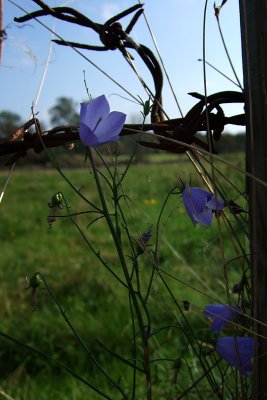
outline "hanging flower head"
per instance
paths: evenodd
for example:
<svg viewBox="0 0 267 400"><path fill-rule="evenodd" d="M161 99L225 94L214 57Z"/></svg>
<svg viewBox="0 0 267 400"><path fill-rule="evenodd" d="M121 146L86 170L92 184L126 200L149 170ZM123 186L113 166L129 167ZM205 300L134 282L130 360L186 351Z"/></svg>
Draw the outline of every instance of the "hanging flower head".
<svg viewBox="0 0 267 400"><path fill-rule="evenodd" d="M246 375L253 370L253 358L255 342L254 338L250 337L222 337L217 339L216 344L216 350L219 355L231 365L239 370L241 375Z"/></svg>
<svg viewBox="0 0 267 400"><path fill-rule="evenodd" d="M137 255L140 255L144 253L148 246L149 240L151 239L152 235L152 225L151 225L148 231L142 234L137 243L136 249L137 253Z"/></svg>
<svg viewBox="0 0 267 400"><path fill-rule="evenodd" d="M236 319L240 313L238 308L236 305L218 304L210 304L204 307L204 315L211 319L212 320L211 327L211 331L214 332L219 332L230 322Z"/></svg>
<svg viewBox="0 0 267 400"><path fill-rule="evenodd" d="M81 103L79 135L82 142L88 146L99 146L112 141L117 141L120 133L125 122L126 116L124 113L114 111L110 112L109 104L105 96L103 95L85 103Z"/></svg>
<svg viewBox="0 0 267 400"><path fill-rule="evenodd" d="M64 206L63 200L64 200L63 196L61 192L59 192L52 196L50 203L49 201L48 205L51 209L51 210L47 218L48 224L49 222L49 227L52 228L52 224L56 221L56 217L59 212L59 210L63 208Z"/></svg>
<svg viewBox="0 0 267 400"><path fill-rule="evenodd" d="M194 224L199 223L200 225L209 226L212 222L213 212L222 210L224 207L222 200L218 198L216 198L214 194L199 188L187 185L183 188L182 197L186 211Z"/></svg>

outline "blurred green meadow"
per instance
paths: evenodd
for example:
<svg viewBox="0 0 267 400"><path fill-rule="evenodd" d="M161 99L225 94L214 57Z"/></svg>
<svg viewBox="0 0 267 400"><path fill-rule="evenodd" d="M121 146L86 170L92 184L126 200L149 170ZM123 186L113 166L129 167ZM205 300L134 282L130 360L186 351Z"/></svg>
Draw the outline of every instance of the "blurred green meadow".
<svg viewBox="0 0 267 400"><path fill-rule="evenodd" d="M50 228L47 220L50 210L48 203L56 192L63 192L71 214L83 213L73 217L90 242L109 266L122 278L122 274L112 239L103 219L90 224L96 216L87 212L91 209L73 190L57 171L51 168L24 167L15 169L0 208L1 267L0 307L1 332L6 334L60 361L101 389L105 390L114 399L120 398L114 387L104 379L77 342L42 283L36 291L36 308L26 279L38 272L42 273L64 311L97 360L116 382L120 382L125 391L130 393L132 380L132 370L105 350L104 346L128 360L132 358L131 323L129 312L128 293L101 264L91 252L79 231L68 216L66 209L60 210L56 220ZM218 227L215 217L211 228L194 226L185 211L179 194L172 194L169 199L163 213L159 230L160 268L165 271L164 276L176 299L182 306L184 299L191 303L186 315L198 339L212 338L207 319L203 317L202 307L216 299L227 303L222 262L222 251L218 236ZM205 188L201 179L196 173L186 156L168 156L159 154L149 158L148 162L131 165L123 182L123 196L121 200L131 236L136 240L152 226L153 233L148 250L140 258L140 275L146 289L152 266L150 251L155 247L156 228L158 217L167 193L181 181ZM155 277L149 302L153 330L159 333L151 337L152 360L161 360L153 363L154 399L175 399L193 383L190 368L197 376L203 373L180 331L175 325L183 322L175 304L160 279ZM99 395L71 376L55 362L46 360L22 346L0 336L0 398L33 400L37 399L101 399ZM63 170L66 176L85 197L99 205L92 172L87 164L80 163L80 168ZM229 262L241 255L233 244L231 235L221 223L225 259L228 265L230 287L239 282L242 273L240 260ZM245 176L216 160L214 166L243 192L245 188ZM216 172L216 176L229 198L243 205L242 198L224 177ZM223 156L230 162L242 168L245 156L241 153ZM204 398L216 398L203 378L198 385ZM138 399L145 398L143 386L136 389ZM199 398L197 391L192 390L185 399ZM112 196L106 186L105 191L111 208ZM118 174L122 174L126 166L118 163ZM8 171L2 170L0 178L3 183ZM239 239L244 243L242 232L237 229ZM226 211L231 221L235 224L232 216ZM181 360L182 367L177 366ZM173 328L161 329L168 326Z"/></svg>

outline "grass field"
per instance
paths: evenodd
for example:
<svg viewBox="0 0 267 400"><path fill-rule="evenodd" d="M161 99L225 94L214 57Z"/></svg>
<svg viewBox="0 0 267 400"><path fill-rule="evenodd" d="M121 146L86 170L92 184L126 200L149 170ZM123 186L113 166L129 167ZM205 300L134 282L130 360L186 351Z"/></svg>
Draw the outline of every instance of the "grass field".
<svg viewBox="0 0 267 400"><path fill-rule="evenodd" d="M130 393L132 370L102 348L99 342L127 359L131 360L131 324L129 313L128 292L120 285L91 252L77 228L68 217L65 209L59 211L59 217L50 229L46 218L50 211L48 203L53 195L59 191L63 193L72 214L89 211L88 207L56 170L25 168L15 170L0 208L1 216L1 258L0 315L2 332L59 360L98 387L108 392L111 399L121 398L111 383L106 381L79 345L42 283L37 292L37 306L35 311L26 279L38 271L43 274L49 286L74 326L88 346L93 356L117 382L121 380L126 392ZM186 315L198 338L212 337L207 320L203 317L202 309L205 304L212 302L207 296L226 302L224 275L216 219L211 228L198 226L194 227L184 209L180 194L170 196L162 217L159 232L160 258L160 268L179 280L164 275L177 301L189 300L191 306ZM162 360L153 363L154 399L175 399L192 384L189 368L197 375L202 375L198 361L188 349L186 341L179 329L169 327L183 322L174 303L160 280L155 278L149 304L153 330L160 332L151 338L152 360ZM41 399L101 399L99 395L71 376L55 362L49 361L13 342L2 337L0 341L0 397L30 400ZM161 208L168 192L182 180L196 186L204 187L200 178L186 158L177 156L177 162L166 163L166 160L131 167L124 180L122 203L131 237L137 239L152 225L153 234L149 251L155 247L155 229ZM88 227L94 216L88 212L74 217L75 222L111 269L123 278L112 239L102 218ZM92 172L86 165L80 168L63 171L67 177L84 196L99 205ZM244 191L244 176L218 161L216 167L242 191ZM222 233L225 261L229 262L240 254L232 242L232 238L222 225ZM142 257L140 264L140 273L145 291L151 271L151 258L148 250ZM228 267L230 285L239 282L241 275L240 261L232 261ZM236 191L223 177L216 173L228 198L243 203ZM229 161L241 168L244 163L243 154L227 156ZM204 397L214 398L204 379L199 385ZM144 399L144 387L140 384L137 389L137 399ZM112 208L112 196L106 187L107 204ZM199 398L194 389L186 398L190 399ZM182 369L177 368L178 359L182 359ZM4 170L0 175L2 183L6 175ZM119 169L119 175L126 166L121 165ZM239 237L244 243L242 235L237 229Z"/></svg>

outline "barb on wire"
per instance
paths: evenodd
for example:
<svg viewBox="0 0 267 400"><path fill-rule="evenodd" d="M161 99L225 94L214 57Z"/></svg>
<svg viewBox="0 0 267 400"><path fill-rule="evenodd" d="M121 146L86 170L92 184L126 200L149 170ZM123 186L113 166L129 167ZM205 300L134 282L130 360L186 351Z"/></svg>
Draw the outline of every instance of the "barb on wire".
<svg viewBox="0 0 267 400"><path fill-rule="evenodd" d="M96 23L76 10L69 7L50 7L41 0L33 0L41 9L27 14L14 20L21 23L40 17L50 15L56 18L94 30L99 36L102 46L95 46L62 40L53 40L57 44L98 51L119 50L130 65L133 58L128 49L136 51L149 70L153 78L155 89L155 95L151 94L153 104L151 108L151 124L125 124L120 135L129 135L146 131L153 131L158 140L151 142L141 140L139 143L144 146L163 150L175 153L185 153L189 148L181 144L194 145L207 151L215 152L213 142L219 140L226 124L245 125L245 115L243 114L226 117L221 104L230 103L244 103L244 96L242 92L226 91L213 94L207 97L197 93L188 93L199 101L189 110L185 117L165 120L162 105L163 74L160 65L152 51L147 47L141 44L137 44L129 35L134 26L143 12L143 4L137 4L129 8L109 19L103 24ZM56 127L46 132L42 132L39 121L35 119L35 130L32 134L27 130L33 124L31 120L27 122L11 136L9 141L0 143L0 156L14 154L6 163L8 165L27 154L28 149L32 149L37 153L43 152L44 147L51 148L65 145L79 140L79 131L77 126L66 126ZM211 134L211 144L196 135L199 131L207 131L207 114L209 118L209 127ZM119 20L133 13L134 14L129 24L124 30ZM38 125L38 133L36 129L36 120ZM221 6L226 2L222 1Z"/></svg>
<svg viewBox="0 0 267 400"><path fill-rule="evenodd" d="M167 120L159 123L143 124L125 124L120 135L123 136L130 135L147 131L154 131L154 136L159 142L149 142L141 140L139 143L147 147L168 151L174 153L183 153L187 151L187 147L181 145L180 141L190 145L195 145L209 151L208 143L202 139L195 135L199 132L206 131L206 106L204 96L197 93L191 93L189 94L199 100L196 105L191 108L184 118L179 118ZM26 156L28 150L32 149L37 153L41 153L45 147L52 148L66 145L80 140L78 126L73 125L59 126L48 131L42 132L39 119L31 119L10 136L9 140L4 142L0 143L0 157L5 155L14 154L5 164L10 165L20 158ZM212 131L212 137L215 141L219 140L226 124L245 126L245 114L234 115L229 117L225 115L221 105L228 103L244 103L244 96L243 92L225 91L213 94L207 97L207 111L209 115L210 127ZM28 131L29 127L34 127L33 133ZM162 139L162 137L173 139L171 142L167 140ZM38 125L38 131L36 131L36 122ZM179 143L175 144L176 139Z"/></svg>
<svg viewBox="0 0 267 400"><path fill-rule="evenodd" d="M141 44L137 44L129 35L141 14L143 13L143 4L137 4L116 15L108 20L103 24L96 23L77 11L69 7L59 7L51 8L40 0L32 0L42 8L19 18L15 18L15 21L21 23L38 17L50 15L59 19L82 26L92 29L98 34L103 46L95 46L63 40L54 40L54 42L60 45L69 46L82 49L99 51L118 50L122 53L125 59L129 62L129 57L133 59L132 55L128 53L127 48L135 50L147 67L152 75L155 88L155 94L150 93L153 98L153 106L151 112L151 122L161 122L165 120L162 108L162 99L163 77L162 71L159 63L153 52L147 47ZM135 14L124 31L121 24L118 20L134 12Z"/></svg>

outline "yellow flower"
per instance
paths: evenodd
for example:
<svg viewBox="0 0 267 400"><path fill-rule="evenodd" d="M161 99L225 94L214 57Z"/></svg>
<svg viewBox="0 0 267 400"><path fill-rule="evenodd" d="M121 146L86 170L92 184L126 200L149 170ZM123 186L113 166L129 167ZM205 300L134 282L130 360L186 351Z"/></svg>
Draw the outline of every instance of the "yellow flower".
<svg viewBox="0 0 267 400"><path fill-rule="evenodd" d="M152 198L153 199L144 199L144 204L149 205L155 205L157 202L157 200Z"/></svg>

